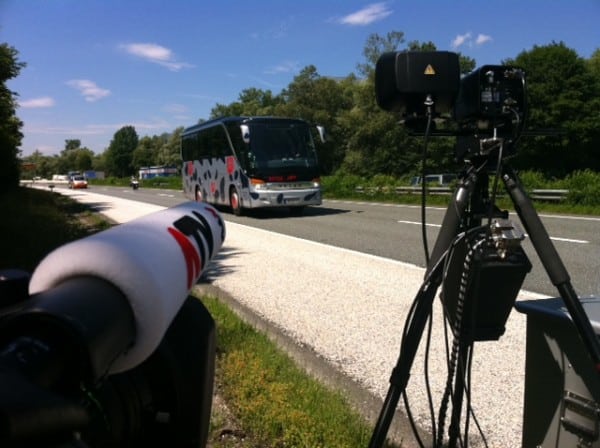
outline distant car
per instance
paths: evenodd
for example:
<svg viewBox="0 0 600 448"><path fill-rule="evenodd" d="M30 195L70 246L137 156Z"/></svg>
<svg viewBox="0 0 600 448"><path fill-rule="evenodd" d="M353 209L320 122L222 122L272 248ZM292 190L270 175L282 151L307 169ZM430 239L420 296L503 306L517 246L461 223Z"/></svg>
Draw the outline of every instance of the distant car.
<svg viewBox="0 0 600 448"><path fill-rule="evenodd" d="M77 176L73 176L69 182L69 188L74 189L88 188L88 183L84 176L79 175Z"/></svg>
<svg viewBox="0 0 600 448"><path fill-rule="evenodd" d="M443 187L451 185L453 182L457 180L457 174L452 174L447 173L445 174L433 174L425 176L426 183L432 186L436 186ZM411 179L411 186L419 186L421 183L421 177L417 176Z"/></svg>

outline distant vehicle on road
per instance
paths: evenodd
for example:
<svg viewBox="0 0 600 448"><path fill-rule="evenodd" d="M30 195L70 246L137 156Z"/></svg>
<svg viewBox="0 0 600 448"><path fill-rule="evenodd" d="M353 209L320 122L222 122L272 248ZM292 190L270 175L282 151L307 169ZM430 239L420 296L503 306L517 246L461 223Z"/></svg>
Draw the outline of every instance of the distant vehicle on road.
<svg viewBox="0 0 600 448"><path fill-rule="evenodd" d="M449 186L453 182L457 180L457 175L450 173L446 173L444 174L431 174L425 176L425 180L428 185L444 187ZM411 179L411 186L417 186L421 185L421 176L416 176Z"/></svg>
<svg viewBox="0 0 600 448"><path fill-rule="evenodd" d="M70 178L69 183L69 188L72 189L80 189L84 188L87 189L88 187L88 183L84 176L79 175L75 175Z"/></svg>

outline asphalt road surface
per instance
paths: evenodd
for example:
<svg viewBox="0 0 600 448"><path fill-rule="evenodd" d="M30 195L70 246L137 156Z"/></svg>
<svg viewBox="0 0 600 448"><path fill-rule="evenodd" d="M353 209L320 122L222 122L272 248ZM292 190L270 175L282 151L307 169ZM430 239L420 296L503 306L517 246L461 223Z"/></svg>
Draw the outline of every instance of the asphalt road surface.
<svg viewBox="0 0 600 448"><path fill-rule="evenodd" d="M325 200L321 207L308 207L302 217L290 217L286 209L262 211L238 218L224 209L225 220L258 228L409 263L424 267L424 252L422 239L420 206L398 205L350 201ZM582 296L600 295L600 217L539 214L569 274L576 291ZM133 190L129 188L99 186L89 190L98 193L140 201L168 207L187 200L180 191L145 189ZM526 279L523 288L530 291L550 296L557 296L556 289L551 283L530 241L526 239L523 245L533 267ZM428 206L426 221L428 225L428 244L431 251L445 212L444 208ZM510 219L520 223L517 215L511 214Z"/></svg>

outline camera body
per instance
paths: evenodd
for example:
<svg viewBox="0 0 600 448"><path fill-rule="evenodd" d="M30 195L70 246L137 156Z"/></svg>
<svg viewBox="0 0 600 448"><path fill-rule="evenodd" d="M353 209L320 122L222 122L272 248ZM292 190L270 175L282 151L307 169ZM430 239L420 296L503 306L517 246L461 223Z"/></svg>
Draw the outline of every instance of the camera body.
<svg viewBox="0 0 600 448"><path fill-rule="evenodd" d="M134 336L129 320L128 303L117 288L98 278L77 278L49 291L32 295L27 294L28 272L3 269L0 273L0 416L0 446L125 447L160 446L196 447L205 445L208 437L215 367L216 345L216 325L209 312L199 300L191 296L185 300L157 347L145 361L126 371L109 374L106 366L115 357L109 355L122 346L127 347Z"/></svg>
<svg viewBox="0 0 600 448"><path fill-rule="evenodd" d="M458 160L472 156L487 155L490 141L497 142L499 138L508 143L516 141L522 132L527 109L524 71L517 67L500 65L485 65L462 77L458 54L444 51L408 51L384 53L376 64L375 82L376 100L382 109L399 113L406 126L416 135L423 135L428 118L435 119L436 126L431 135L458 136L456 155ZM445 121L446 127L440 125Z"/></svg>

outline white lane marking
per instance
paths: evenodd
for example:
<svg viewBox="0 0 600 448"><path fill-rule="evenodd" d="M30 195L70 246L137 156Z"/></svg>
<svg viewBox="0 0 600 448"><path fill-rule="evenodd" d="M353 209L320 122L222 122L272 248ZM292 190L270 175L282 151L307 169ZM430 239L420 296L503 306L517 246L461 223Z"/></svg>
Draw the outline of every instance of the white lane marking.
<svg viewBox="0 0 600 448"><path fill-rule="evenodd" d="M587 240L583 240L567 238L557 237L552 237L551 235L550 239L556 241L566 242L580 244L588 244L591 243ZM421 225L421 222L409 221L400 220L396 222L403 224L420 225ZM441 225L437 224L432 224L426 223L426 226L437 227L441 227ZM527 233L525 236L528 237Z"/></svg>
<svg viewBox="0 0 600 448"><path fill-rule="evenodd" d="M554 237L550 236L550 239L556 241L567 242L579 244L589 244L590 242L586 240L570 239L571 238ZM526 237L528 237L528 234L525 234Z"/></svg>
<svg viewBox="0 0 600 448"><path fill-rule="evenodd" d="M417 225L421 225L421 222L407 221L403 220L399 220L398 223L408 224ZM441 226L440 224L436 224L426 223L426 226L435 227L440 228Z"/></svg>

